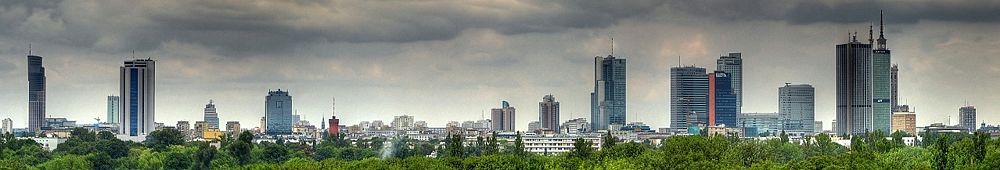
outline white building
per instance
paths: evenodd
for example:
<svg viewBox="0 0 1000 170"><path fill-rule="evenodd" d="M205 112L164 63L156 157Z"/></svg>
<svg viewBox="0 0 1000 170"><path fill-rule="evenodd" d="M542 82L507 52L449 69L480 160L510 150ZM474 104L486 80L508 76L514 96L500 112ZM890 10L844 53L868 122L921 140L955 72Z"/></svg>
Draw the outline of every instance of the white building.
<svg viewBox="0 0 1000 170"><path fill-rule="evenodd" d="M399 116L395 116L392 122L391 123L391 127L396 130L410 130L414 125L414 120L413 116L403 115Z"/></svg>
<svg viewBox="0 0 1000 170"><path fill-rule="evenodd" d="M123 66L120 67L120 114L118 122L122 122L118 131L122 134L130 136L138 136L148 134L155 130L155 61L148 59L136 59L138 60L125 61Z"/></svg>
<svg viewBox="0 0 1000 170"><path fill-rule="evenodd" d="M10 118L6 118L2 120L2 131L0 131L0 133L13 133L12 121Z"/></svg>
<svg viewBox="0 0 1000 170"><path fill-rule="evenodd" d="M555 135L556 136L521 136L525 146L525 150L529 152L541 155L556 155L560 153L568 152L574 149L575 139L582 138L592 143L591 147L596 150L600 149L601 140L600 136ZM513 142L514 139L509 139L509 142Z"/></svg>
<svg viewBox="0 0 1000 170"><path fill-rule="evenodd" d="M590 125L585 118L578 118L570 120L569 120L563 123L561 128L559 129L561 130L567 134L577 134L589 131L589 129Z"/></svg>

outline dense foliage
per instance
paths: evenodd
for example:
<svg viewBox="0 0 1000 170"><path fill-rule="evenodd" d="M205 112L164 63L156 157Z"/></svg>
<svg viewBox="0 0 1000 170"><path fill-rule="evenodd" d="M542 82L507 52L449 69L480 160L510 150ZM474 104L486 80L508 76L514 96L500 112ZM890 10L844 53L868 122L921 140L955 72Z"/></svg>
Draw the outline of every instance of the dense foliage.
<svg viewBox="0 0 1000 170"><path fill-rule="evenodd" d="M600 151L589 148L595 144L581 138L574 141L575 150L554 156L544 156L526 152L519 134L512 143L496 139L495 135L477 138L474 142L462 143L467 139L454 134L443 140L419 141L403 138L390 140L379 138L351 141L341 136L327 137L315 144L283 141L253 143L253 135L248 132L222 138L219 143L185 142L173 131L154 132L145 143L124 142L115 138L108 132L94 133L81 129L72 131L72 137L53 151L49 152L31 140L15 138L8 134L0 137L0 169L55 169L62 170L85 169L346 169L354 170L361 169L996 169L1000 168L1000 140L990 139L986 134L927 134L918 146L905 146L902 141L903 133L894 133L888 138L883 133L877 132L853 137L851 147L838 145L828 136L820 134L803 143L790 142L784 137L768 140L748 140L729 137L676 136L663 140L659 147L644 143L622 142L607 134L602 139Z"/></svg>

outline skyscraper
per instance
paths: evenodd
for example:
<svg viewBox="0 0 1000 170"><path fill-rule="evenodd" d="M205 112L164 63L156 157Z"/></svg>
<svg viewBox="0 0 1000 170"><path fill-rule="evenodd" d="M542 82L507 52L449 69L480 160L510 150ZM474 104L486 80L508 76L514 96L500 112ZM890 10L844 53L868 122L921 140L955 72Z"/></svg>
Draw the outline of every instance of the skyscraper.
<svg viewBox="0 0 1000 170"><path fill-rule="evenodd" d="M742 62L741 53L728 53L728 56L721 56L717 61L717 66L716 70L726 72L730 76L733 91L736 95L737 107L737 113L741 113L742 101Z"/></svg>
<svg viewBox="0 0 1000 170"><path fill-rule="evenodd" d="M265 133L272 135L286 135L292 133L292 124L293 126L292 113L293 108L292 98L287 91L283 91L280 88L276 91L270 91L266 97L265 115L266 121Z"/></svg>
<svg viewBox="0 0 1000 170"><path fill-rule="evenodd" d="M872 82L872 45L859 42L856 37L856 32L849 43L837 45L836 57L837 71L837 118L839 125L837 126L836 133L841 134L859 134L873 130L873 111L872 109L873 97L871 86Z"/></svg>
<svg viewBox="0 0 1000 170"><path fill-rule="evenodd" d="M515 131L515 108L510 106L507 101L502 101L502 108L497 108L491 109L492 125L492 130L496 131L500 131L511 132Z"/></svg>
<svg viewBox="0 0 1000 170"><path fill-rule="evenodd" d="M810 84L800 84L794 85L785 83L786 85L778 89L779 114L783 130L794 132L798 132L810 134L823 129L815 129L815 89Z"/></svg>
<svg viewBox="0 0 1000 170"><path fill-rule="evenodd" d="M120 116L117 118L120 123L119 130L120 134L131 136L145 135L155 130L155 61L150 59L136 59L138 60L125 61L123 66L120 68L121 72L120 77L120 95L122 100L119 105Z"/></svg>
<svg viewBox="0 0 1000 170"><path fill-rule="evenodd" d="M36 55L31 55L29 49L29 54L27 57L28 91L28 114L28 130L32 132L39 132L45 123L44 119L46 114L45 112L46 108L45 103L46 83L45 68L42 66L43 62L43 57Z"/></svg>
<svg viewBox="0 0 1000 170"><path fill-rule="evenodd" d="M542 102L539 102L539 116L540 128L544 130L551 130L557 133L560 133L559 126L560 128L559 122L560 118L559 111L559 102L555 100L554 95L547 95L543 97Z"/></svg>
<svg viewBox="0 0 1000 170"><path fill-rule="evenodd" d="M207 123L209 128L212 129L219 129L219 119L217 111L213 101L211 99L210 102L205 106L204 111L204 118L203 120Z"/></svg>
<svg viewBox="0 0 1000 170"><path fill-rule="evenodd" d="M886 40L884 36L884 27L881 16L880 18L880 35L877 41L877 48L873 51L872 60L872 88L873 102L872 106L873 114L873 130L879 130L885 133L891 133L891 117L895 99L894 91L897 90L892 86L896 84L892 80L891 69L892 71L891 60L891 52L886 46Z"/></svg>
<svg viewBox="0 0 1000 170"><path fill-rule="evenodd" d="M608 57L595 56L595 83L594 90L591 94L591 110L592 130L604 130L608 128L608 125L615 124L624 125L626 118L626 60L609 55Z"/></svg>
<svg viewBox="0 0 1000 170"><path fill-rule="evenodd" d="M892 97L891 97L890 101L892 108L892 112L904 112L901 105L899 105L898 96L899 96L898 89L898 66L894 64L893 64L890 70L890 84Z"/></svg>
<svg viewBox="0 0 1000 170"><path fill-rule="evenodd" d="M709 86L708 99L708 126L720 126L724 125L728 127L737 127L737 116L739 112L737 101L737 97L731 85L732 79L728 73L721 71L716 71L712 73L708 73Z"/></svg>
<svg viewBox="0 0 1000 170"><path fill-rule="evenodd" d="M121 123L118 121L119 109L120 97L118 96L108 96L107 99L107 115L106 122L111 123Z"/></svg>
<svg viewBox="0 0 1000 170"><path fill-rule="evenodd" d="M976 129L977 113L976 107L974 106L968 105L970 106L965 106L960 108L959 111L959 115L960 119L959 126L966 129L970 132L974 132Z"/></svg>
<svg viewBox="0 0 1000 170"><path fill-rule="evenodd" d="M709 84L708 75L705 68L690 66L671 67L671 82L670 86L671 98L670 108L671 112L671 128L685 128L701 124L708 125L708 102Z"/></svg>

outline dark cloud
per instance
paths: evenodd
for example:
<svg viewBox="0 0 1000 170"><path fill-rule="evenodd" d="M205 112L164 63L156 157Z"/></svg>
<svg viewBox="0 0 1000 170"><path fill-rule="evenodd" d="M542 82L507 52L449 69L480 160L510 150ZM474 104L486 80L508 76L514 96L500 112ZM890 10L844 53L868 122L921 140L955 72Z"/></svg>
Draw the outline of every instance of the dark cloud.
<svg viewBox="0 0 1000 170"><path fill-rule="evenodd" d="M852 23L877 22L879 10L884 10L888 23L913 23L926 20L966 22L1000 22L1000 1L976 1L962 0L928 1L919 0L915 1L798 1L776 0L748 1L728 1L710 0L708 1L673 1L669 4L670 8L691 15L717 18L727 20L774 20L785 21L791 24L834 23Z"/></svg>

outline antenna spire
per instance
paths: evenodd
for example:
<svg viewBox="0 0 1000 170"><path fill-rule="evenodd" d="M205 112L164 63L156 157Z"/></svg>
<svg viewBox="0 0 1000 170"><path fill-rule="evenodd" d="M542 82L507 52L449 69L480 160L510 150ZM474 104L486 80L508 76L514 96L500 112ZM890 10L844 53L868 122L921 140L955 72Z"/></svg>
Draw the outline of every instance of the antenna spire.
<svg viewBox="0 0 1000 170"><path fill-rule="evenodd" d="M611 52L610 50L612 56L614 56L614 41L613 34L609 32L609 35L611 43L611 50L610 48Z"/></svg>
<svg viewBox="0 0 1000 170"><path fill-rule="evenodd" d="M873 24L874 23L870 22L869 31L869 44L873 44L874 43L873 32Z"/></svg>
<svg viewBox="0 0 1000 170"><path fill-rule="evenodd" d="M880 35L878 40L878 48L881 49L886 49L886 41L887 41L884 36L884 15L882 11L880 9Z"/></svg>
<svg viewBox="0 0 1000 170"><path fill-rule="evenodd" d="M32 49L31 45L33 44L29 43L28 52L29 55L32 55Z"/></svg>

